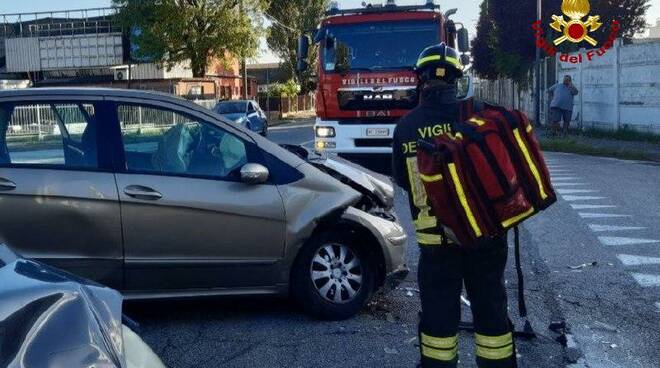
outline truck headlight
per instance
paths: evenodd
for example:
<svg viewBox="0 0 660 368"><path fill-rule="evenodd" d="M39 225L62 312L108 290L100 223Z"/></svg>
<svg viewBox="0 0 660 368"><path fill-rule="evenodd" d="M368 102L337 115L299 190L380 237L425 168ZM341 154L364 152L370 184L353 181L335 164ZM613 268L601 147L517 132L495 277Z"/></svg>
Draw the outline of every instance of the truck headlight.
<svg viewBox="0 0 660 368"><path fill-rule="evenodd" d="M328 138L335 137L335 131L333 127L316 127L316 136L322 138Z"/></svg>

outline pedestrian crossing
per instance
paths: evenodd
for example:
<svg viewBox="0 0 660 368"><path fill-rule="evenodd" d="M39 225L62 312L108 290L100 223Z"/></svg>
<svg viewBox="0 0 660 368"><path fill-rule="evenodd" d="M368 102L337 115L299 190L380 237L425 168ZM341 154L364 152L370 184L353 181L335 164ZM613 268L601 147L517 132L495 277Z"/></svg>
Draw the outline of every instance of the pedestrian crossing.
<svg viewBox="0 0 660 368"><path fill-rule="evenodd" d="M641 254L635 254L631 251L637 247L654 244L660 244L660 239L647 238L642 235L649 228L641 226L635 226L633 216L622 211L619 205L603 202L610 199L599 190L592 186L567 165L561 164L549 159L548 166L556 193L576 212L580 218L587 220L589 229L594 233L600 244L621 253L616 256L623 266L631 270L630 274L639 286L645 288L651 288L660 287L660 275L648 271L660 265L660 258ZM653 304L660 314L660 301Z"/></svg>

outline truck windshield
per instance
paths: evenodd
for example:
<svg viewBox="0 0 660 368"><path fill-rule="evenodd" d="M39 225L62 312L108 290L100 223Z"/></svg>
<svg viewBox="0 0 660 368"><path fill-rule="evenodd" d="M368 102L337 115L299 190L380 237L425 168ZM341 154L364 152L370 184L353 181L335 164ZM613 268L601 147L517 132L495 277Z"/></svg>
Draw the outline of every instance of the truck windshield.
<svg viewBox="0 0 660 368"><path fill-rule="evenodd" d="M406 21L332 25L322 30L325 39L322 43L323 47L323 62L324 70L330 72L337 71L360 70L370 71L375 70L409 68L413 67L419 54L424 48L440 42L439 22L431 20Z"/></svg>

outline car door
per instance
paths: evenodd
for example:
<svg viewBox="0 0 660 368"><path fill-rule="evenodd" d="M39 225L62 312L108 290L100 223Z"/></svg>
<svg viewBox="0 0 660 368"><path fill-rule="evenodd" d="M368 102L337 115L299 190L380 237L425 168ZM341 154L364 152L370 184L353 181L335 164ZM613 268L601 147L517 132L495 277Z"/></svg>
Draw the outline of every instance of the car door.
<svg viewBox="0 0 660 368"><path fill-rule="evenodd" d="M106 124L100 118L108 107L99 100L41 101L33 103L0 103L0 241L6 243L21 255L32 258L113 287L120 287L122 283L122 249L120 217L117 188L105 146L99 138L105 130Z"/></svg>
<svg viewBox="0 0 660 368"><path fill-rule="evenodd" d="M125 284L128 289L138 291L272 286L275 279L275 263L283 257L285 224L283 201L275 185L248 185L239 181L239 170L246 162L255 163L261 160L258 149L248 137L231 126L219 126L206 120L208 116L173 105L155 105L129 100L116 102L116 109L121 135L118 161L123 162L116 175L120 195L125 253Z"/></svg>

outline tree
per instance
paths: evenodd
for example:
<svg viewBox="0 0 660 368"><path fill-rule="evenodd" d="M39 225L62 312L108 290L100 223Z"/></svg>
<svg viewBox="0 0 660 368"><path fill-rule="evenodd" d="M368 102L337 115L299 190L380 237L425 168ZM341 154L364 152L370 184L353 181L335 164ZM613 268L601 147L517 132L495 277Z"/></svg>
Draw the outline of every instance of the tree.
<svg viewBox="0 0 660 368"><path fill-rule="evenodd" d="M283 65L301 86L302 93L308 93L316 87L310 80L315 71L315 66L318 61L318 48L315 44L310 48L308 61L310 66L307 71L301 73L297 69L297 42L300 35L315 30L329 4L329 0L271 0L267 10L268 15L274 19L267 38L267 42L270 49L283 60Z"/></svg>
<svg viewBox="0 0 660 368"><path fill-rule="evenodd" d="M243 3L244 8L254 12L264 7L264 0L113 0L113 5L121 7L119 18L126 31L130 33L132 43L137 45L137 57L151 59L170 68L179 63L189 61L194 77L205 77L210 58L216 58L224 61L237 55L248 57L256 53L259 37L259 25L251 20L248 12L241 12L239 6Z"/></svg>
<svg viewBox="0 0 660 368"><path fill-rule="evenodd" d="M490 17L488 9L488 0L482 2L480 6L481 10L477 26L477 34L472 43L473 68L477 74L481 77L489 79L495 79L499 77L499 72L496 66L495 59L495 50L497 46L497 36L494 23L492 17Z"/></svg>
<svg viewBox="0 0 660 368"><path fill-rule="evenodd" d="M643 31L646 27L646 22L645 15L651 5L649 0L592 0L592 13L600 15L604 25L597 32L594 38L598 40L600 45L606 40L609 35L611 22L616 20L621 24L621 30L620 36L625 41L629 41L637 33Z"/></svg>
<svg viewBox="0 0 660 368"><path fill-rule="evenodd" d="M474 64L476 72L490 79L499 76L510 78L522 84L529 81L530 71L534 64L536 49L532 23L537 19L536 10L536 1L502 0L484 0L476 37L473 43ZM552 15L559 15L569 20L562 12L562 3L570 1L576 3L588 2L590 6L589 15L599 15L604 25L590 35L602 46L609 36L612 22L616 19L621 25L623 39L629 39L645 27L645 14L650 6L650 0L569 0L543 0L542 24L545 30L545 38L550 44L561 34L548 27L552 20ZM561 52L570 52L590 45L565 42L556 47ZM586 16L581 20L586 21Z"/></svg>

